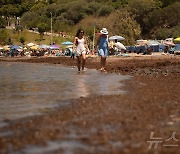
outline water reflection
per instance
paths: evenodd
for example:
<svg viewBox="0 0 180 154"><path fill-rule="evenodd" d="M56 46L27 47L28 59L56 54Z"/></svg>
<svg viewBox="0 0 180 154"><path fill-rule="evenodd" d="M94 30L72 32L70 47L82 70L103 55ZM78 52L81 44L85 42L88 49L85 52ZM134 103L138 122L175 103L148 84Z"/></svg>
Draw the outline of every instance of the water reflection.
<svg viewBox="0 0 180 154"><path fill-rule="evenodd" d="M88 91L87 82L88 82L87 79L87 75L83 74L84 75L79 74L75 82L76 82L75 87L77 88L74 89L75 95L80 95L84 97L88 96L89 94L90 96L90 92Z"/></svg>
<svg viewBox="0 0 180 154"><path fill-rule="evenodd" d="M21 63L4 63L0 62L0 72L1 76L0 85L0 121L7 119L14 119L29 116L40 114L42 111L42 109L51 108L63 103L65 99L66 100L93 95L100 95L119 94L124 92L121 88L122 84L119 82L129 78L129 76L125 76L113 74L107 74L99 72L95 70L88 70L82 74L78 74L76 69L69 67L65 67L58 65L37 64Z"/></svg>

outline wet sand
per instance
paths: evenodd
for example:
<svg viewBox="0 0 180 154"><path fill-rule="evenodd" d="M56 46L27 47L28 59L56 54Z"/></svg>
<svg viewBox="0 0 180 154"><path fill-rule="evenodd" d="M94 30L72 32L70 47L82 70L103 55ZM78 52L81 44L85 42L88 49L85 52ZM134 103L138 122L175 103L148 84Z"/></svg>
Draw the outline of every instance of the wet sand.
<svg viewBox="0 0 180 154"><path fill-rule="evenodd" d="M176 139L180 140L179 128L180 128L180 74L180 57L177 56L173 57L148 57L144 58L140 57L118 58L108 58L107 63L107 72L115 72L117 73L133 75L133 79L125 82L124 88L128 92L122 95L100 96L92 96L88 98L81 98L71 101L71 105L63 108L62 107L46 115L29 118L21 119L13 122L9 121L10 126L0 128L1 133L6 132L11 132L8 134L0 136L0 153L11 153L17 150L26 148L24 147L32 144L41 145L46 145L48 141L58 141L58 145L62 147L55 149L53 153L65 153L67 149L62 148L63 143L70 143L73 152L78 154L83 153L112 153L116 154L123 153L179 153L179 145L179 141L172 140L170 141L164 141L170 138L173 132L176 132ZM33 58L29 59L15 58L11 59L7 58L1 58L0 61L16 61L38 63L42 63L61 64L75 67L76 61L69 58L60 57L58 58ZM154 137L162 138L157 149L148 149L149 144L147 141L158 141L153 139L150 139L151 132L154 132ZM87 68L99 68L99 58L88 58L86 64ZM178 145L178 146L171 147L163 146L163 145Z"/></svg>

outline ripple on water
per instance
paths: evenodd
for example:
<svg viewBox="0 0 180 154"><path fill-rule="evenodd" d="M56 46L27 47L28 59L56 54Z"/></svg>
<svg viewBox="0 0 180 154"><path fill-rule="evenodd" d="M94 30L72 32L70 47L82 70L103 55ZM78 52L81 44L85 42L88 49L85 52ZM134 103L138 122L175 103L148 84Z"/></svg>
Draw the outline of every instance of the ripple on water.
<svg viewBox="0 0 180 154"><path fill-rule="evenodd" d="M5 119L9 119L11 120L41 114L44 112L49 111L48 109L60 106L65 103L67 104L67 100L74 99L81 97L86 97L94 95L103 95L120 94L124 94L125 92L122 88L122 81L132 78L128 76L114 74L102 73L98 71L91 69L88 70L84 73L77 73L77 68L73 69L70 67L66 67L59 65L36 64L24 63L0 63L0 72L1 76L0 85L0 122Z"/></svg>

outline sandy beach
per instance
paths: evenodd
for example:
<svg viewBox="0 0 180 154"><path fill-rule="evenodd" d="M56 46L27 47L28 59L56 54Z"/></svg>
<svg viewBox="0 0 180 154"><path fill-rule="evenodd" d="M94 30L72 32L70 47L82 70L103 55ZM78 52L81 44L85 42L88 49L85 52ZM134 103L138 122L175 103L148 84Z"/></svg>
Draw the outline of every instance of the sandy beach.
<svg viewBox="0 0 180 154"><path fill-rule="evenodd" d="M32 145L49 147L46 152L41 151L40 153L52 153L47 151L52 148L54 153L71 153L79 154L83 153L92 154L102 154L138 153L136 154L153 153L162 154L179 153L179 141L173 140L168 140L174 133L176 139L180 140L180 81L180 56L148 56L140 57L133 56L131 57L108 57L106 67L108 73L127 74L134 77L130 80L124 81L124 88L128 93L119 95L82 97L71 101L71 105L62 108L58 108L46 115L38 116L11 121L6 121L10 125L0 128L0 132L12 132L12 135L0 136L0 154L12 153L26 148L26 154L29 145ZM68 66L76 66L76 61L68 57L19 58L5 58L1 57L0 62L12 62L16 61L20 62L39 63L60 64ZM95 57L88 57L86 63L86 67L89 68L99 69L99 58ZM158 144L158 148L154 149L154 145L149 149L150 141L157 141L157 139L150 139L150 134L154 134L153 138L160 138ZM166 145L178 145L176 146L164 146Z"/></svg>

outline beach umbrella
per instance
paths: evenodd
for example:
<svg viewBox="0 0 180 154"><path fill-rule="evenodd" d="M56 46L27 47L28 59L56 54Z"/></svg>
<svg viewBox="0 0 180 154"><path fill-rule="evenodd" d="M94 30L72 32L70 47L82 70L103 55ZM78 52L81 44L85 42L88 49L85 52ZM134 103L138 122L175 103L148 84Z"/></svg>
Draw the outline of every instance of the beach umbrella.
<svg viewBox="0 0 180 154"><path fill-rule="evenodd" d="M116 45L115 46L119 49L127 50L126 49L126 48L122 43L118 42L114 44Z"/></svg>
<svg viewBox="0 0 180 154"><path fill-rule="evenodd" d="M125 40L125 38L121 36L116 35L114 36L109 37L109 40L113 41L114 40L119 40L117 41Z"/></svg>
<svg viewBox="0 0 180 154"><path fill-rule="evenodd" d="M179 37L175 39L173 40L176 41L180 42L180 37Z"/></svg>
<svg viewBox="0 0 180 154"><path fill-rule="evenodd" d="M171 46L175 46L175 44L173 42L167 41L163 43L166 45Z"/></svg>
<svg viewBox="0 0 180 154"><path fill-rule="evenodd" d="M21 49L22 49L22 47L17 45L13 45L9 47L11 48L9 49L16 49L14 50Z"/></svg>
<svg viewBox="0 0 180 154"><path fill-rule="evenodd" d="M69 41L65 41L67 42L63 42L60 44L65 45L73 45L73 43Z"/></svg>
<svg viewBox="0 0 180 154"><path fill-rule="evenodd" d="M60 46L58 45L51 45L50 48L52 50L56 50L60 49Z"/></svg>
<svg viewBox="0 0 180 154"><path fill-rule="evenodd" d="M33 43L28 43L27 45L28 47L35 46L35 44Z"/></svg>
<svg viewBox="0 0 180 154"><path fill-rule="evenodd" d="M30 49L35 50L39 49L38 48L38 45L33 45L35 46L31 46Z"/></svg>
<svg viewBox="0 0 180 154"><path fill-rule="evenodd" d="M3 45L3 49L6 51L10 51L10 46L8 45L4 46Z"/></svg>
<svg viewBox="0 0 180 154"><path fill-rule="evenodd" d="M66 46L66 48L72 48L73 46L74 45L70 45Z"/></svg>
<svg viewBox="0 0 180 154"><path fill-rule="evenodd" d="M17 51L19 51L20 52L24 50L22 49L17 49Z"/></svg>
<svg viewBox="0 0 180 154"><path fill-rule="evenodd" d="M51 47L45 44L41 44L43 45L39 45L39 48L43 49L47 49Z"/></svg>

